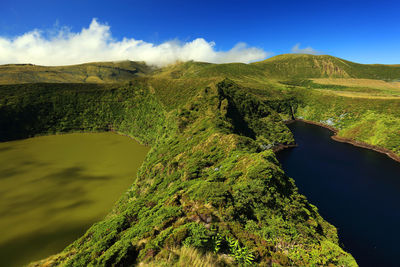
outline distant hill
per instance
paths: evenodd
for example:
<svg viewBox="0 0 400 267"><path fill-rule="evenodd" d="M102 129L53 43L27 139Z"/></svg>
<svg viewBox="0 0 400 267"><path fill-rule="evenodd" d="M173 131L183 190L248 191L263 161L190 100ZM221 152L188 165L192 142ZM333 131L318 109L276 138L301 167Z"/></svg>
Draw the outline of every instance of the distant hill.
<svg viewBox="0 0 400 267"><path fill-rule="evenodd" d="M364 64L359 64L335 57L327 55L289 54L283 54L262 61L249 64L239 63L216 64L190 61L186 62L178 62L162 68L151 67L142 62L127 61L115 62L101 62L67 66L50 67L27 64L16 64L0 65L0 84L35 83L41 82L48 83L111 83L131 80L139 76L149 76L166 79L201 79L229 78L255 88L257 84L268 84L272 80L299 78L301 79L316 78L361 78L391 81L400 81L400 65Z"/></svg>
<svg viewBox="0 0 400 267"><path fill-rule="evenodd" d="M335 57L327 55L291 54L282 54L262 61L249 64L239 63L217 64L190 61L188 62L174 64L161 69L156 72L156 76L162 76L166 78L193 78L216 77L225 77L233 79L263 79L268 78L272 79L295 78L357 78L387 80L393 81L400 80L400 65L366 64L362 64L356 63Z"/></svg>
<svg viewBox="0 0 400 267"><path fill-rule="evenodd" d="M291 78L362 78L388 80L396 80L400 79L400 65L367 64L362 64L356 63L328 55L291 54L283 54L258 62L250 64L261 68L267 76L280 78L284 77Z"/></svg>
<svg viewBox="0 0 400 267"><path fill-rule="evenodd" d="M130 80L138 76L142 76L148 73L153 69L142 62L124 61L118 62L104 62L88 63L76 65L51 67L47 66L41 66L29 64L14 64L0 65L0 84L34 83L42 82L49 83L109 83Z"/></svg>

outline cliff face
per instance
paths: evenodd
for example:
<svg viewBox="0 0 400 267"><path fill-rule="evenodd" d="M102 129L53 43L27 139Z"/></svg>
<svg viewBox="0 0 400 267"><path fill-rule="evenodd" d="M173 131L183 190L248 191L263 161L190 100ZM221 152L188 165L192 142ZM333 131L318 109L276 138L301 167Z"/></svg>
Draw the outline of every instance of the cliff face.
<svg viewBox="0 0 400 267"><path fill-rule="evenodd" d="M292 54L282 54L263 61L251 63L263 70L268 77L289 78L356 78L362 78L386 80L396 80L400 78L400 69L398 65L366 64L361 64L349 61L339 58L327 55Z"/></svg>
<svg viewBox="0 0 400 267"><path fill-rule="evenodd" d="M294 143L293 136L283 123L276 111L243 88L227 79L193 91L193 97L174 108L164 106L146 79L137 79L131 83L118 87L95 87L88 90L65 88L52 89L45 86L33 89L8 87L7 99L0 108L2 123L16 129L39 129L35 134L77 130L98 130L113 129L133 136L152 147L134 183L106 218L92 226L84 235L60 253L31 265L102 266L124 266L137 263L165 264L170 265L182 260L185 247L194 250L195 255L210 252L216 252L207 256L210 264L218 265L250 263L292 265L332 264L339 265L356 265L354 259L339 247L336 229L319 215L316 207L308 203L307 199L298 193L294 181L284 174L273 152L273 148ZM32 117L37 118L39 114L43 118L33 123L28 118L12 123L9 118L34 111ZM23 90L18 92L19 98L14 94L16 90ZM9 130L6 136L13 136Z"/></svg>

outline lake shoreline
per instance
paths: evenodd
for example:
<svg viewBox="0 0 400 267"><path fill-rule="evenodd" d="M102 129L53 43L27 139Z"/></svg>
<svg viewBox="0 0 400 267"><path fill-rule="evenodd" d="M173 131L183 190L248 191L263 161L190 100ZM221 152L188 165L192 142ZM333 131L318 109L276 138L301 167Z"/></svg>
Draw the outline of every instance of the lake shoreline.
<svg viewBox="0 0 400 267"><path fill-rule="evenodd" d="M276 153L285 149L289 148L293 148L299 146L295 143L293 144L280 144L276 146L272 149L274 153Z"/></svg>
<svg viewBox="0 0 400 267"><path fill-rule="evenodd" d="M49 256L58 253L81 236L94 224L106 216L114 207L123 194L129 190L150 149L131 138L112 132L76 133L66 133L53 135L41 136L6 142L0 142L0 158L3 163L0 167L0 213L2 214L0 226L0 266L22 266ZM19 251L24 251L23 256Z"/></svg>
<svg viewBox="0 0 400 267"><path fill-rule="evenodd" d="M397 176L400 171L400 164L385 155L351 145L345 145L332 139L333 132L325 127L319 127L299 120L287 125L292 132L299 146L295 149L287 149L277 154L277 158L280 163L285 174L294 179L300 193L306 196L309 202L317 207L322 217L338 229L339 242L355 259L360 266L398 266L398 252L393 244L399 239L399 233L391 231L400 224L400 215L393 212L400 200L400 181Z"/></svg>
<svg viewBox="0 0 400 267"><path fill-rule="evenodd" d="M351 144L351 145L368 149L384 154L385 154L390 158L398 162L400 162L400 156L399 156L393 152L388 149L381 147L373 145L360 141L353 140L348 138L340 137L337 136L339 130L331 126L318 122L316 122L308 120L296 118L297 119L285 121L285 124L289 124L298 121L319 126L328 129L334 133L331 137L334 140L338 142L347 143ZM277 150L279 151L283 149L285 149L284 148Z"/></svg>

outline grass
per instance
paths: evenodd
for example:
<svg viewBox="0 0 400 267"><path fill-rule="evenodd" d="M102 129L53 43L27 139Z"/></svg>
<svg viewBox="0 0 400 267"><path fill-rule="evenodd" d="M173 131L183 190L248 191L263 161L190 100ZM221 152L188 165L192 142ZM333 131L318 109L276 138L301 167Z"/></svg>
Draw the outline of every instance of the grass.
<svg viewBox="0 0 400 267"><path fill-rule="evenodd" d="M357 78L368 79L389 80L387 81L398 80L400 77L400 66L396 65L368 64L359 64L335 57L327 55L288 54L284 54L273 57L261 62L257 62L252 64L264 69L267 76L282 78Z"/></svg>
<svg viewBox="0 0 400 267"><path fill-rule="evenodd" d="M207 267L230 266L234 266L234 259L226 255L215 255L210 252L204 253L194 248L183 246L184 247L170 249L164 251L162 256L148 263L142 262L137 265L140 267L165 267L169 266L184 267L188 266L199 267Z"/></svg>
<svg viewBox="0 0 400 267"><path fill-rule="evenodd" d="M312 79L314 83L319 84L326 85L339 85L349 87L364 87L376 89L387 90L395 90L400 91L400 83L398 82L389 82L382 80L367 79L345 78L315 78L317 79Z"/></svg>
<svg viewBox="0 0 400 267"><path fill-rule="evenodd" d="M380 91L372 93L365 92L361 91L362 92L352 91L345 91L333 90L321 89L317 89L315 90L319 91L324 94L331 94L344 97L356 98L373 99L379 99L396 100L394 99L400 100L400 92L394 95L384 92Z"/></svg>
<svg viewBox="0 0 400 267"><path fill-rule="evenodd" d="M183 97L175 102L158 100L157 93L163 86L155 87L153 79L136 79L132 83L118 86L92 86L87 91L72 90L72 86L36 85L32 87L7 87L2 91L7 97L2 106L13 119L16 111L22 112L26 109L44 118L39 125L27 129L36 129L48 134L48 129L69 130L63 126L70 121L87 127L88 131L109 123L109 118L114 118L113 127L149 143L152 147L138 173L138 177L105 219L95 224L81 237L59 254L32 265L101 266L137 264L141 262L148 264L172 261L176 263L189 262L196 265L217 263L233 252L228 240L234 240L236 251L235 264L240 264L243 260L249 260L261 265L277 264L288 265L337 264L355 265L354 259L339 247L336 229L321 217L315 207L309 204L305 197L299 194L293 180L284 174L272 150L276 146L294 143L293 136L272 107L243 87L230 80L224 80L194 89L190 98ZM216 250L215 236L224 237ZM54 120L46 119L45 114L53 115L62 116ZM329 244L330 254L322 248L323 244ZM21 120L22 126L30 126L29 121ZM52 107L51 111L41 112L45 107ZM184 246L190 247L189 251L185 251Z"/></svg>
<svg viewBox="0 0 400 267"><path fill-rule="evenodd" d="M400 98L370 96L360 97L352 97L356 94L341 96L336 93L326 93L325 90L321 92L316 90L304 92L305 90L299 88L295 90L299 100L295 116L316 122L325 123L329 121L330 125L339 130L338 136L364 142L368 144L375 145L388 149L400 156L400 122L399 118L400 114Z"/></svg>
<svg viewBox="0 0 400 267"><path fill-rule="evenodd" d="M160 69L140 69L137 65L119 66L121 72L113 75L115 66L95 66L95 75L85 75L89 66L78 66L78 78L93 76L92 82L99 78L103 82L127 78L129 82L114 84L51 84L1 85L0 90L0 126L2 140L61 132L114 130L134 137L152 147L131 187L121 198L107 217L94 225L80 238L59 254L32 265L60 264L65 266L151 264L178 264L188 262L199 265L219 263L219 258L229 253L229 245L225 240L237 240L238 247L254 255L254 262L261 265L326 265L355 266L355 260L339 246L337 230L320 216L316 207L310 205L305 197L298 193L294 181L284 174L272 150L282 145L293 144L294 138L282 120L297 116L317 122L329 122L340 131L338 135L382 146L400 154L400 102L392 97L388 87L366 86L367 81L342 80L317 83L310 78L361 78L395 80L400 77L400 66L363 65L328 56L296 55L281 55L262 62L250 64L215 64L196 62L179 63ZM225 237L216 256L209 253L215 251L215 236ZM126 70L137 67L138 71L125 76ZM44 78L37 73L32 73L36 82ZM67 75L64 69L58 76ZM108 69L103 76L102 69Z"/></svg>
<svg viewBox="0 0 400 267"><path fill-rule="evenodd" d="M145 75L152 71L152 68L142 62L123 61L119 62L109 62L89 63L77 65L51 67L28 64L19 64L15 65L11 64L5 65L0 65L0 84L9 84L32 83L42 82L51 83L81 83L85 82L90 83L107 83L128 81L136 77Z"/></svg>
<svg viewBox="0 0 400 267"><path fill-rule="evenodd" d="M127 81L139 76L151 76L156 78L172 80L182 79L218 79L229 78L245 86L260 89L266 86L277 85L272 79L299 78L349 78L394 81L400 79L400 66L396 65L359 64L334 57L325 55L320 56L296 54L286 54L270 58L264 61L248 64L239 63L221 64L215 64L199 62L180 62L161 68L156 68L148 66L142 62L123 61L119 62L101 62L67 66L49 67L26 64L14 65L0 65L0 84L29 83L35 82L94 83L105 83Z"/></svg>

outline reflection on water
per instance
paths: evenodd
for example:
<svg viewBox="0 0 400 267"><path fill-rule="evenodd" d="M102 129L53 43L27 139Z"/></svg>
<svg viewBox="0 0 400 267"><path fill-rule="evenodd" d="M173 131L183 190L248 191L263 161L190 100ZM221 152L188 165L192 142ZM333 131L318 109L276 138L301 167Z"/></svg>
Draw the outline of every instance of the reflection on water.
<svg viewBox="0 0 400 267"><path fill-rule="evenodd" d="M400 224L400 214L399 210L400 198L400 163L396 162L385 155L377 152L334 141L330 137L333 132L321 127L300 122L296 122L288 126L294 134L298 147L279 152L278 157L286 173L295 180L300 192L306 196L310 202L318 207L322 216L338 228L340 241L344 244L345 250L350 252L361 266L399 266L399 248L397 244L400 239L398 228Z"/></svg>
<svg viewBox="0 0 400 267"><path fill-rule="evenodd" d="M84 233L91 224L99 220L109 212L113 204L132 183L138 169L149 149L128 138L111 133L81 133L33 138L19 141L0 143L0 266L18 266L60 251L67 245Z"/></svg>

